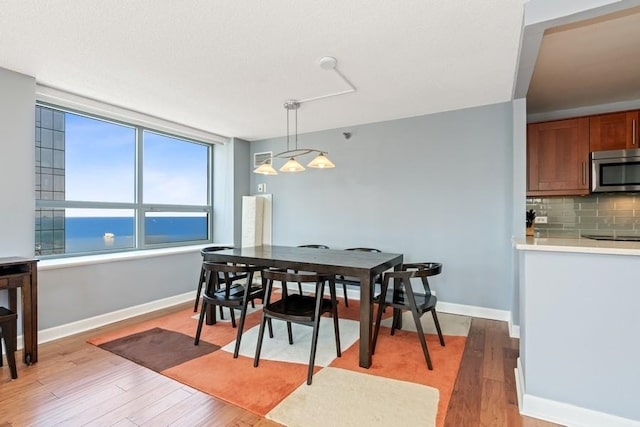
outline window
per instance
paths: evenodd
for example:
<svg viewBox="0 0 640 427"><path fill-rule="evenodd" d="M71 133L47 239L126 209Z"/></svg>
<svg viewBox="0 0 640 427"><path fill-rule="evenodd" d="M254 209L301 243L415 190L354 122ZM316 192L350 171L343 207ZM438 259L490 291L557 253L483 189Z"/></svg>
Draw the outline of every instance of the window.
<svg viewBox="0 0 640 427"><path fill-rule="evenodd" d="M38 103L36 107L36 212L35 235L36 254L40 256L59 256L109 252L210 242L211 230L211 163L212 149L209 144L185 139L135 125L119 122Z"/></svg>

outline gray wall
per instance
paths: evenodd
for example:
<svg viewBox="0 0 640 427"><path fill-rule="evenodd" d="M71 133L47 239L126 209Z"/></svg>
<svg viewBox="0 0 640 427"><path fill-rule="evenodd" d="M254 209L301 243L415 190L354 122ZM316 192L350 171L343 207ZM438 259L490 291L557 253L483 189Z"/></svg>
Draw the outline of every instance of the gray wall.
<svg viewBox="0 0 640 427"><path fill-rule="evenodd" d="M35 204L34 200L35 182L35 151L34 147L35 133L35 78L5 70L0 68L0 257L13 256L31 257L34 253L34 238Z"/></svg>
<svg viewBox="0 0 640 427"><path fill-rule="evenodd" d="M433 283L442 301L506 310L511 310L513 295L513 277L511 244L513 203L512 170L513 146L512 103L495 105L300 135L298 146L320 148L329 152L328 156L337 166L331 170L308 170L299 174L280 174L274 177L252 174L251 191L256 192L258 183L267 183L267 193L273 193L273 243L281 245L295 245L307 243L321 243L337 249L355 246L377 247L385 251L405 253L405 261L438 261L444 263L443 275L434 278ZM283 138L252 142L250 152L284 151L286 144ZM351 131L352 137L347 140L341 135L343 131ZM298 113L304 118L304 105Z"/></svg>

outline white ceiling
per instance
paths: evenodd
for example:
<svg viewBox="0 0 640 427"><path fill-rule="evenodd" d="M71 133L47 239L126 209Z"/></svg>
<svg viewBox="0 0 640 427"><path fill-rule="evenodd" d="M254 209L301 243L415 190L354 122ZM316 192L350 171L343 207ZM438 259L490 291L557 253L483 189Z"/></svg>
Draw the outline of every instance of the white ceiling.
<svg viewBox="0 0 640 427"><path fill-rule="evenodd" d="M620 12L550 29L544 35L527 95L527 111L531 114L590 106L640 100L640 8L632 8Z"/></svg>
<svg viewBox="0 0 640 427"><path fill-rule="evenodd" d="M34 76L39 83L212 132L251 140L283 135L286 131L284 100L303 99L348 89L336 74L318 67L319 58L332 55L338 59L338 68L355 86L358 92L304 104L299 111L299 129L301 133L439 112L508 101L512 96L523 17L523 0L189 0L128 0L0 0L0 67Z"/></svg>

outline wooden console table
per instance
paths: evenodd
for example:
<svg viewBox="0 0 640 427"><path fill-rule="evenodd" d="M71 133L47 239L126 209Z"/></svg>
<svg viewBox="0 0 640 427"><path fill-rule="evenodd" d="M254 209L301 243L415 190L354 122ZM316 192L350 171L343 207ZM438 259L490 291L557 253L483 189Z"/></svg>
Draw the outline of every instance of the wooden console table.
<svg viewBox="0 0 640 427"><path fill-rule="evenodd" d="M23 361L28 365L37 362L37 264L38 260L18 257L0 257L0 290L7 289L9 294L9 309L17 313L17 288L21 288L22 311L21 315L23 323Z"/></svg>

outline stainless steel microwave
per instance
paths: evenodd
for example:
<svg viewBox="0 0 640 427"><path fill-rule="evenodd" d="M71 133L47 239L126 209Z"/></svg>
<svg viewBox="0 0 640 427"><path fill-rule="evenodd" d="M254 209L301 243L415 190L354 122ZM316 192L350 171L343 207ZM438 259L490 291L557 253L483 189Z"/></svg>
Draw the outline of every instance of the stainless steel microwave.
<svg viewBox="0 0 640 427"><path fill-rule="evenodd" d="M591 192L623 192L640 191L640 149L629 149L627 150L619 150L599 151L591 153Z"/></svg>

